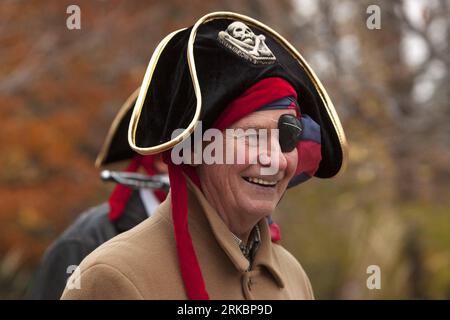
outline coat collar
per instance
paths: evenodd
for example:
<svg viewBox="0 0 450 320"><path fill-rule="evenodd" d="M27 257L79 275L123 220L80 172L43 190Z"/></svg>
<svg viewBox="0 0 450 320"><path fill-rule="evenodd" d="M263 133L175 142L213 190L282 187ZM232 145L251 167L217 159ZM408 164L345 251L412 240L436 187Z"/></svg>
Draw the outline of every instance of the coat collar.
<svg viewBox="0 0 450 320"><path fill-rule="evenodd" d="M216 210L211 206L197 186L186 176L188 184L189 206L189 223L191 228L198 229L202 232L205 230L210 229L213 235L222 249L226 254L238 271L243 272L249 271L250 265L249 261L245 258L234 238L232 233L220 217ZM258 224L261 234L261 243L259 248L256 253L252 268L265 267L273 277L279 287L283 288L285 286L279 263L274 256L274 245L271 241L270 231L266 219L261 219Z"/></svg>
<svg viewBox="0 0 450 320"><path fill-rule="evenodd" d="M125 206L124 210L121 216L116 220L112 222L114 225L118 233L121 233L129 230L148 218L148 214L140 196L139 191L134 190Z"/></svg>

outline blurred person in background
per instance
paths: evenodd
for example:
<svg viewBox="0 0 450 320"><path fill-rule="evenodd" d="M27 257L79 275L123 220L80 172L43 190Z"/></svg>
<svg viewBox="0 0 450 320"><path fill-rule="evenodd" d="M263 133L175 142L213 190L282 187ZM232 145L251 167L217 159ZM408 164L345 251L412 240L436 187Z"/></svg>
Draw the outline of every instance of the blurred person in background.
<svg viewBox="0 0 450 320"><path fill-rule="evenodd" d="M166 190L154 190L139 186L135 188L118 183L111 194L108 202L89 209L80 215L78 219L64 231L62 235L48 248L44 255L28 295L32 299L59 299L65 287L69 276L85 257L100 245L113 237L134 227L153 214L155 208L166 198ZM126 171L131 173L143 168L146 175L164 177L167 173L167 167L159 156L143 156L135 154L127 144L122 143L126 137L126 132L133 107L137 97L138 90L136 90L123 105L113 121L101 150L96 161L96 167L131 159Z"/></svg>

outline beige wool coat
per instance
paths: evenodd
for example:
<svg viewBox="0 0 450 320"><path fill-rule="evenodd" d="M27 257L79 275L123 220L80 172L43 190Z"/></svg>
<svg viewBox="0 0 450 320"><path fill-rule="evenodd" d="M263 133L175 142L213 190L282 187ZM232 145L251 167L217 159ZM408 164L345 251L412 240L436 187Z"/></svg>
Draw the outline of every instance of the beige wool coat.
<svg viewBox="0 0 450 320"><path fill-rule="evenodd" d="M314 299L309 279L297 260L280 245L271 242L269 227L265 219L260 220L261 244L256 254L251 270L248 261L241 252L231 232L197 187L188 178L188 211L189 229L208 293L211 299ZM80 271L71 276L70 283L78 283L79 287L66 288L61 298L66 299L187 299L178 263L171 217L171 198L169 193L168 198L163 202L152 216L134 228L110 240L99 247L84 259L80 265Z"/></svg>

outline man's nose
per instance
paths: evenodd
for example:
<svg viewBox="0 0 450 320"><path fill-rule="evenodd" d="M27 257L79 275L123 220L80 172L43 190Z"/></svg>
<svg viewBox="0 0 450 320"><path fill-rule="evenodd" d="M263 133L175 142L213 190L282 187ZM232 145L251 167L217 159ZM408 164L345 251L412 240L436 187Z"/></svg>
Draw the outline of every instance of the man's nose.
<svg viewBox="0 0 450 320"><path fill-rule="evenodd" d="M273 164L276 164L278 168L278 171L284 171L287 166L287 160L284 153L282 152L277 132L271 134L270 137L269 142L265 144L267 146L260 146L258 157L259 163L263 166L273 166Z"/></svg>

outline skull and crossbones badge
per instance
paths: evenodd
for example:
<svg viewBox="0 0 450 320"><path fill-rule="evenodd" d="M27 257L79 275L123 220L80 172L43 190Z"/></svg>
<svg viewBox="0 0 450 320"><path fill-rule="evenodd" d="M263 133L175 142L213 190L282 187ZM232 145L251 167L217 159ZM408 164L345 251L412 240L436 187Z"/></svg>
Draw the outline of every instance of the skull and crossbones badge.
<svg viewBox="0 0 450 320"><path fill-rule="evenodd" d="M244 23L237 21L230 24L225 31L219 31L218 38L219 42L232 51L243 58L244 58L255 64L271 64L277 59L265 43L265 35L255 35L253 31Z"/></svg>

